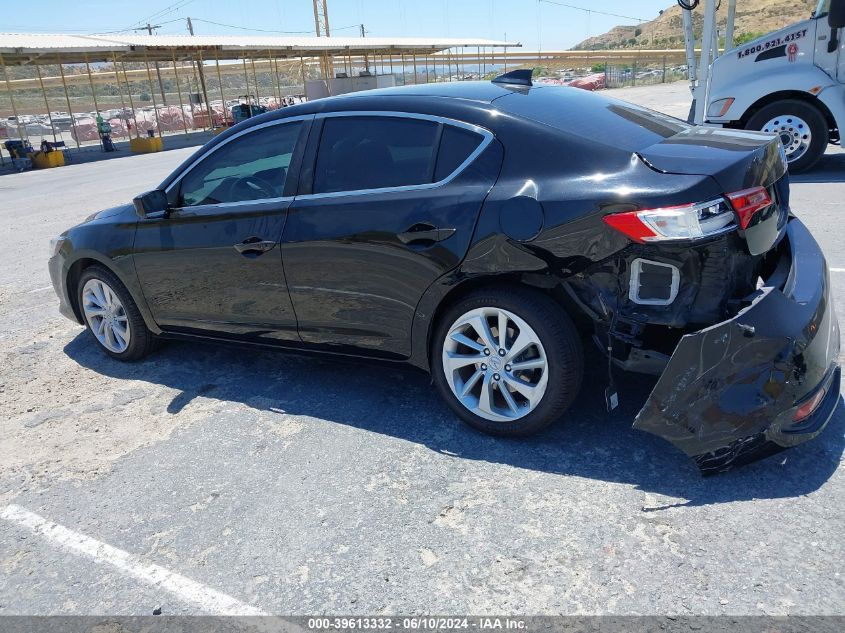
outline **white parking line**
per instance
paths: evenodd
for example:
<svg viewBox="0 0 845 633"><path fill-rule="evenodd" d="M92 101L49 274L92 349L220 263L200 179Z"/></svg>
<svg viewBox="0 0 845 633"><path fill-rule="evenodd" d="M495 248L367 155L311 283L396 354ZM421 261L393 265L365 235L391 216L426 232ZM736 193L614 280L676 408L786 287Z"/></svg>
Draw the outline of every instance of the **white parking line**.
<svg viewBox="0 0 845 633"><path fill-rule="evenodd" d="M52 286L44 286L46 287L38 288L33 290L27 291L28 294L32 294L42 292L44 292L53 288Z"/></svg>
<svg viewBox="0 0 845 633"><path fill-rule="evenodd" d="M37 514L11 503L0 511L1 518L23 527L53 543L76 554L89 558L100 564L109 565L129 576L155 587L163 589L173 594L183 601L194 604L207 613L225 615L258 616L266 614L259 609L167 569L144 561L139 557L54 523Z"/></svg>
<svg viewBox="0 0 845 633"><path fill-rule="evenodd" d="M832 272L845 272L845 268L834 268L832 267L828 269Z"/></svg>

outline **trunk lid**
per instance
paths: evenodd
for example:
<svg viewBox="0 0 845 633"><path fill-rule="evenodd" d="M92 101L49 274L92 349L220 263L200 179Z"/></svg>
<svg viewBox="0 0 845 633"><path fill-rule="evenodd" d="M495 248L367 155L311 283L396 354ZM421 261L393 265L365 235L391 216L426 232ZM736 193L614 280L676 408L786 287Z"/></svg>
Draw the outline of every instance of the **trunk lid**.
<svg viewBox="0 0 845 633"><path fill-rule="evenodd" d="M691 127L637 152L640 158L653 169L664 173L688 175L706 175L712 177L724 194L760 187L766 188L772 201L770 206L756 213L744 230L740 230L740 235L745 237L750 255L757 255L767 252L778 243L783 236L789 213L789 188L785 157L779 139L771 134L699 126Z"/></svg>

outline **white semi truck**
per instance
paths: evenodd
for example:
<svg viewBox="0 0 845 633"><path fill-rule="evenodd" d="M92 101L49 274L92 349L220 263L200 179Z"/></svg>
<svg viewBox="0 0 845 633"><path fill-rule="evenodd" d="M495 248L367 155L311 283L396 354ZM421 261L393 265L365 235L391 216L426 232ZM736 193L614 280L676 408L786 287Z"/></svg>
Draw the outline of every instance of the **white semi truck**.
<svg viewBox="0 0 845 633"><path fill-rule="evenodd" d="M829 143L839 144L845 124L845 0L819 0L817 7L810 18L729 50L714 60L708 77L702 77L706 107L698 111L704 123L727 127L768 131L780 135L792 172L801 172L811 168L825 152Z"/></svg>

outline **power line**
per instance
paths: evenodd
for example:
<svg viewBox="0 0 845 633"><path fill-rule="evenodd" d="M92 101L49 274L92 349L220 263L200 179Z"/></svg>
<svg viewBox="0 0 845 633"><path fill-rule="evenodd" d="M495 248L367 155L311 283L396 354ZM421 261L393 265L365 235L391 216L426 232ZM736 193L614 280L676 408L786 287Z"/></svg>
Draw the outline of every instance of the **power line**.
<svg viewBox="0 0 845 633"><path fill-rule="evenodd" d="M131 28L116 30L105 31L101 31L97 34L103 35L112 34L116 34L125 33L131 31L146 31L148 30L146 26L139 26L136 28ZM164 26L177 22L180 22L184 19L180 18L160 22L152 27L152 28L156 30ZM86 32L90 32L90 30Z"/></svg>
<svg viewBox="0 0 845 633"><path fill-rule="evenodd" d="M178 0L178 1L153 14L153 15L139 22L144 22L158 19L176 11L192 3L195 0Z"/></svg>
<svg viewBox="0 0 845 633"><path fill-rule="evenodd" d="M114 31L114 33L124 32L134 30L146 23L155 21L160 18L175 12L193 2L195 0L177 0L177 1L147 17L134 23L128 27L119 31Z"/></svg>
<svg viewBox="0 0 845 633"><path fill-rule="evenodd" d="M589 14L593 13L625 19L634 20L639 22L648 21L648 20L641 18L608 12L593 9L589 9L582 7L552 0L538 0L539 2L573 9L583 11Z"/></svg>

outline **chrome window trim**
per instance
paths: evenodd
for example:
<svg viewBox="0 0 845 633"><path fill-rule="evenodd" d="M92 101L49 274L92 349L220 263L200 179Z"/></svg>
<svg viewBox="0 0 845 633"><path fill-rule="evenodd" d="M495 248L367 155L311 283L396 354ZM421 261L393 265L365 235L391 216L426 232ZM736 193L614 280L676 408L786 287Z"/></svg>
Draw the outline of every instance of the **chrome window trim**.
<svg viewBox="0 0 845 633"><path fill-rule="evenodd" d="M198 157L171 182L165 190L166 194L181 183L182 179L188 174L200 163L221 148L233 141L247 134L269 127L293 122L302 121L315 118L313 114L308 114L279 119L248 127L233 135ZM229 208L261 203L280 202L293 200L295 196L285 196L274 198L261 198L252 200L180 207L174 209L201 209L209 207L217 208Z"/></svg>
<svg viewBox="0 0 845 633"><path fill-rule="evenodd" d="M294 200L296 196L285 196L273 198L262 198L235 202L219 203L176 207L172 210L180 212L180 217L186 217L189 212L197 211L197 214L206 211L216 211L222 209L234 209L245 206L259 207L265 205L270 205L275 203L290 202Z"/></svg>
<svg viewBox="0 0 845 633"><path fill-rule="evenodd" d="M305 194L296 196L296 200L307 200L325 198L332 198L346 196L424 190L441 187L452 181L466 169L490 144L494 138L493 133L480 126L449 118L433 115L393 111L341 111L337 112L317 113L316 119L347 117L382 117L405 118L431 121L442 124L462 128L478 134L483 137L478 147L448 176L436 182L398 186L331 192Z"/></svg>

